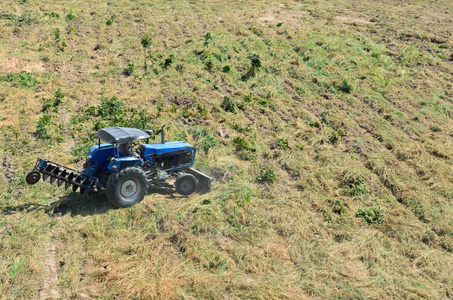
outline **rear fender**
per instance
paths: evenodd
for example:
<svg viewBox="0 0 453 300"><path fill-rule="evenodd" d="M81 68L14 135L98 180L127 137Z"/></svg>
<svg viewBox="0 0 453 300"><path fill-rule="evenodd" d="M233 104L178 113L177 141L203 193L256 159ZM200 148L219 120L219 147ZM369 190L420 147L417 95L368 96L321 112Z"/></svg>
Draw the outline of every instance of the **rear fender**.
<svg viewBox="0 0 453 300"><path fill-rule="evenodd" d="M109 170L114 172L118 172L122 169L129 167L134 167L141 166L145 163L139 158L135 157L125 157L121 158L117 158L111 161L107 168Z"/></svg>

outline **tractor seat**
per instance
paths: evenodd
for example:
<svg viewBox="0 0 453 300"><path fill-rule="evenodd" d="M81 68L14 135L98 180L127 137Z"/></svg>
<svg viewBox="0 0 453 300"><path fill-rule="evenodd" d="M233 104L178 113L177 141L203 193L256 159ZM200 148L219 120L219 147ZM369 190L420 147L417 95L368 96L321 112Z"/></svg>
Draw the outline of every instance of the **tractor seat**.
<svg viewBox="0 0 453 300"><path fill-rule="evenodd" d="M133 154L130 150L130 148L127 143L122 143L124 144L119 144L118 149L121 155L125 157L133 156Z"/></svg>

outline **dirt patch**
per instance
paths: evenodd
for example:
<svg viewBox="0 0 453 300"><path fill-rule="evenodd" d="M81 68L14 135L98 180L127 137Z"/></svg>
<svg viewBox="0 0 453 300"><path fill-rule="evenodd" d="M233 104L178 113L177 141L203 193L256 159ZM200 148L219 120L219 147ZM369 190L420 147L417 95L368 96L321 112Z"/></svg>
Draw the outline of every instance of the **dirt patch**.
<svg viewBox="0 0 453 300"><path fill-rule="evenodd" d="M365 24L369 25L374 23L364 18L359 18L343 16L338 16L334 18L345 23L354 23Z"/></svg>
<svg viewBox="0 0 453 300"><path fill-rule="evenodd" d="M192 99L184 97L179 97L176 96L168 98L168 102L172 104L174 104L179 107L183 107L187 106L189 109L194 107L194 102Z"/></svg>
<svg viewBox="0 0 453 300"><path fill-rule="evenodd" d="M55 234L52 230L50 233L50 238L49 247L47 248L47 252L44 263L44 273L43 278L42 287L39 292L39 299L61 299L61 297L58 285L56 284L58 279L58 272L56 260L56 253L58 249L57 245L55 244L54 239Z"/></svg>
<svg viewBox="0 0 453 300"><path fill-rule="evenodd" d="M18 73L23 71L25 72L44 73L46 70L43 62L34 62L27 60L25 60L15 57L9 59L4 63L3 68L1 65L0 67L0 71L7 73Z"/></svg>
<svg viewBox="0 0 453 300"><path fill-rule="evenodd" d="M273 16L262 16L264 17L260 17L258 20L263 23L267 23L270 22L275 21L276 18Z"/></svg>
<svg viewBox="0 0 453 300"><path fill-rule="evenodd" d="M12 166L12 163L8 160L9 159L5 156L3 160L2 167L3 165L3 173L5 176L9 184L11 181L15 174L14 169Z"/></svg>

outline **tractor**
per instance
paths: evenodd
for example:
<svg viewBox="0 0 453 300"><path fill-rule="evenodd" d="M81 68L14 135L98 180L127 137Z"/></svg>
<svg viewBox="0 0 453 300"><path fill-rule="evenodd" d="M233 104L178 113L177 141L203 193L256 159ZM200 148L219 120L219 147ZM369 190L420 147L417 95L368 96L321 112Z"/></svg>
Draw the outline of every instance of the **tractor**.
<svg viewBox="0 0 453 300"><path fill-rule="evenodd" d="M188 143L183 141L165 142L164 124L161 129L161 143L149 143L152 130L143 131L135 128L117 127L110 127L101 129L94 135L98 140L97 144L90 147L87 159L83 166L83 170L78 171L48 160L38 158L34 169L26 175L27 184L36 184L40 179L42 173L43 181L49 180L52 185L56 183L59 187L63 185L67 189L72 186L73 193L79 188L81 194L105 190L107 198L111 204L117 207L128 207L142 201L148 189L154 186L175 189L180 195L189 195L196 191L209 191L212 178L192 168L195 160L196 148ZM146 143L143 143L136 147L134 155L133 142L146 139ZM167 182L171 178L176 178L173 185Z"/></svg>

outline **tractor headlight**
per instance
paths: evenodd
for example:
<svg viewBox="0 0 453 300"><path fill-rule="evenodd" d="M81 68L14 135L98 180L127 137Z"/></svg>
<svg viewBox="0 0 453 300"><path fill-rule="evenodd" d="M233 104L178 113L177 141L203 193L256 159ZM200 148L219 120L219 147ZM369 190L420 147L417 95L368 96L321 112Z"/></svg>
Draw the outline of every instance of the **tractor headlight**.
<svg viewBox="0 0 453 300"><path fill-rule="evenodd" d="M118 168L118 166L117 165L113 165L112 168L112 170L117 170Z"/></svg>

